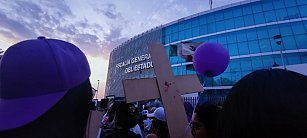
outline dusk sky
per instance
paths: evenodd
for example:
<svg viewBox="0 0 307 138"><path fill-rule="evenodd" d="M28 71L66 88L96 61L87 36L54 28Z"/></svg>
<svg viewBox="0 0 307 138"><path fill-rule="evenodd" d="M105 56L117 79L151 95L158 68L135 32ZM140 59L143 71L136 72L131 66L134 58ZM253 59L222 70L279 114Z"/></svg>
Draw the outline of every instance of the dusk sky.
<svg viewBox="0 0 307 138"><path fill-rule="evenodd" d="M28 39L35 39L39 36L43 36L50 38L65 40L74 44L84 51L89 61L92 73L91 78L92 86L97 89L97 80L100 80L99 89L99 99L104 95L108 64L108 60L110 52L121 43L136 35L140 34L145 31L155 27L199 12L209 10L208 0L49 0L0 0L0 48L5 50L10 46L18 42ZM213 8L240 1L243 0L213 0Z"/></svg>

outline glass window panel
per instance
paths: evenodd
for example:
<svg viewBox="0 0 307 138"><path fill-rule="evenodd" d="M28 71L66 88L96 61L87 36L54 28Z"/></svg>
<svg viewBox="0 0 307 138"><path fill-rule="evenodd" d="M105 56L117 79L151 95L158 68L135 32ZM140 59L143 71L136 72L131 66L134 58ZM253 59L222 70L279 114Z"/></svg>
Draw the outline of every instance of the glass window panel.
<svg viewBox="0 0 307 138"><path fill-rule="evenodd" d="M171 33L171 27L166 27L165 30L165 34L168 35Z"/></svg>
<svg viewBox="0 0 307 138"><path fill-rule="evenodd" d="M280 33L278 26L268 26L267 28L268 30L269 38L273 38L275 35L279 35Z"/></svg>
<svg viewBox="0 0 307 138"><path fill-rule="evenodd" d="M251 54L258 53L260 52L259 44L257 40L253 41L250 41L248 42L249 48Z"/></svg>
<svg viewBox="0 0 307 138"><path fill-rule="evenodd" d="M244 16L245 27L246 26L254 25L255 24L254 21L253 15L246 15L248 16Z"/></svg>
<svg viewBox="0 0 307 138"><path fill-rule="evenodd" d="M184 38L184 31L180 31L179 34L179 40L185 39Z"/></svg>
<svg viewBox="0 0 307 138"><path fill-rule="evenodd" d="M244 26L244 21L243 17L238 17L234 19L236 29L237 28L239 28Z"/></svg>
<svg viewBox="0 0 307 138"><path fill-rule="evenodd" d="M214 77L213 76L213 80L214 86L220 86L221 84L221 75L218 76Z"/></svg>
<svg viewBox="0 0 307 138"><path fill-rule="evenodd" d="M232 44L230 44L228 45L229 53L230 56L237 56L238 54L238 48L236 43Z"/></svg>
<svg viewBox="0 0 307 138"><path fill-rule="evenodd" d="M306 32L307 30L307 21L303 21L305 28Z"/></svg>
<svg viewBox="0 0 307 138"><path fill-rule="evenodd" d="M224 21L218 21L220 22L216 22L216 31L220 31L225 30L225 26Z"/></svg>
<svg viewBox="0 0 307 138"><path fill-rule="evenodd" d="M262 5L260 3L256 3L252 5L253 14L254 13L262 12Z"/></svg>
<svg viewBox="0 0 307 138"><path fill-rule="evenodd" d="M259 39L268 38L268 33L266 28L264 27L260 28L257 29L257 34Z"/></svg>
<svg viewBox="0 0 307 138"><path fill-rule="evenodd" d="M170 60L171 64L177 64L178 62L178 57L170 57Z"/></svg>
<svg viewBox="0 0 307 138"><path fill-rule="evenodd" d="M207 23L207 21L206 16L201 16L199 20L199 24L202 25Z"/></svg>
<svg viewBox="0 0 307 138"><path fill-rule="evenodd" d="M208 33L211 33L216 32L215 23L212 23L208 24Z"/></svg>
<svg viewBox="0 0 307 138"><path fill-rule="evenodd" d="M276 21L276 16L274 11L267 11L265 12L264 13L264 17L265 15L266 22L271 22Z"/></svg>
<svg viewBox="0 0 307 138"><path fill-rule="evenodd" d="M172 42L180 40L179 39L179 33L174 33L170 36L172 37L171 40Z"/></svg>
<svg viewBox="0 0 307 138"><path fill-rule="evenodd" d="M192 27L200 26L199 25L199 20L197 19L193 19L192 22Z"/></svg>
<svg viewBox="0 0 307 138"><path fill-rule="evenodd" d="M218 43L224 44L228 44L227 43L226 35L219 35L218 38Z"/></svg>
<svg viewBox="0 0 307 138"><path fill-rule="evenodd" d="M271 45L272 47L272 51L280 51L280 46L275 42L277 41L272 38L270 38Z"/></svg>
<svg viewBox="0 0 307 138"><path fill-rule="evenodd" d="M199 36L199 27L195 27L193 28L192 29L192 35L193 37L198 36Z"/></svg>
<svg viewBox="0 0 307 138"><path fill-rule="evenodd" d="M177 69L177 76L180 75L186 74L183 72L183 68L186 68L182 66L178 66Z"/></svg>
<svg viewBox="0 0 307 138"><path fill-rule="evenodd" d="M299 54L297 53L294 53L290 54L286 54L285 57L286 58L289 65L297 64L301 64L301 60Z"/></svg>
<svg viewBox="0 0 307 138"><path fill-rule="evenodd" d="M215 21L219 21L224 19L223 14L223 12L217 12L215 15Z"/></svg>
<svg viewBox="0 0 307 138"><path fill-rule="evenodd" d="M214 37L209 37L208 42L217 42L217 37L213 36Z"/></svg>
<svg viewBox="0 0 307 138"><path fill-rule="evenodd" d="M200 28L200 35L207 34L207 25L201 25Z"/></svg>
<svg viewBox="0 0 307 138"><path fill-rule="evenodd" d="M171 36L167 35L165 37L165 42L166 44L170 43L170 37Z"/></svg>
<svg viewBox="0 0 307 138"><path fill-rule="evenodd" d="M238 45L239 55L244 55L249 54L249 51L247 42L241 42L243 43L238 43Z"/></svg>
<svg viewBox="0 0 307 138"><path fill-rule="evenodd" d="M304 34L305 33L305 29L303 23L301 22L293 22L295 23L291 23L291 26L294 34Z"/></svg>
<svg viewBox="0 0 307 138"><path fill-rule="evenodd" d="M190 20L186 20L185 23L185 29L187 29L191 28L192 24L191 26L191 21Z"/></svg>
<svg viewBox="0 0 307 138"><path fill-rule="evenodd" d="M231 74L233 83L234 83L238 82L241 78L242 76L241 77L241 72L232 72Z"/></svg>
<svg viewBox="0 0 307 138"><path fill-rule="evenodd" d="M274 62L279 66L283 66L281 58L281 55L279 54L275 55L272 55L273 59L274 57ZM284 58L285 66L287 64L285 59Z"/></svg>
<svg viewBox="0 0 307 138"><path fill-rule="evenodd" d="M273 10L273 6L272 1L262 1L263 12L264 11L266 11Z"/></svg>
<svg viewBox="0 0 307 138"><path fill-rule="evenodd" d="M184 30L184 22L183 24L182 22L178 24L178 30L180 31Z"/></svg>
<svg viewBox="0 0 307 138"><path fill-rule="evenodd" d="M254 70L256 70L264 68L263 67L263 65L261 57L260 56L258 57L253 57L251 58L252 62L253 71Z"/></svg>
<svg viewBox="0 0 307 138"><path fill-rule="evenodd" d="M204 77L204 86L207 87L213 86L213 78L209 77Z"/></svg>
<svg viewBox="0 0 307 138"><path fill-rule="evenodd" d="M223 72L230 72L230 66L227 66L226 70Z"/></svg>
<svg viewBox="0 0 307 138"><path fill-rule="evenodd" d="M301 61L303 63L307 63L307 52L303 53L300 53Z"/></svg>
<svg viewBox="0 0 307 138"><path fill-rule="evenodd" d="M257 40L258 39L257 34L255 29L251 29L253 30L248 30L246 31L247 39L250 40Z"/></svg>
<svg viewBox="0 0 307 138"><path fill-rule="evenodd" d="M285 6L288 7L296 6L296 1L294 0L285 0L284 3L285 1Z"/></svg>
<svg viewBox="0 0 307 138"><path fill-rule="evenodd" d="M172 27L172 32L175 33L173 32L178 32L178 25L176 24L175 23Z"/></svg>
<svg viewBox="0 0 307 138"><path fill-rule="evenodd" d="M253 14L252 13L252 9L250 5L246 5L242 7L243 11L243 15Z"/></svg>
<svg viewBox="0 0 307 138"><path fill-rule="evenodd" d="M196 72L191 70L186 70L187 74L190 75L196 74Z"/></svg>
<svg viewBox="0 0 307 138"><path fill-rule="evenodd" d="M233 11L233 16L236 17L242 16L242 11L241 7L235 7Z"/></svg>
<svg viewBox="0 0 307 138"><path fill-rule="evenodd" d="M237 34L237 41L240 42L247 41L247 39L245 31L241 31L235 34Z"/></svg>
<svg viewBox="0 0 307 138"><path fill-rule="evenodd" d="M231 74L229 73L225 73L225 71L222 75L221 73L221 77L222 83L221 81L222 85L227 86L228 85L232 85L233 84L231 80Z"/></svg>
<svg viewBox="0 0 307 138"><path fill-rule="evenodd" d="M228 33L227 36L227 42L229 43L233 43L237 42L236 38L236 34L232 33Z"/></svg>
<svg viewBox="0 0 307 138"><path fill-rule="evenodd" d="M291 24L280 24L279 27L282 37L283 36L293 35L292 29L291 28Z"/></svg>
<svg viewBox="0 0 307 138"><path fill-rule="evenodd" d="M242 58L241 61L241 70L244 71L251 71L252 70L252 66L251 59L249 58Z"/></svg>
<svg viewBox="0 0 307 138"><path fill-rule="evenodd" d="M301 16L302 17L307 17L307 5L303 5L305 6L300 6L299 8Z"/></svg>
<svg viewBox="0 0 307 138"><path fill-rule="evenodd" d="M260 41L259 39L259 44L261 52L271 52L272 51L269 39L261 39Z"/></svg>
<svg viewBox="0 0 307 138"><path fill-rule="evenodd" d="M262 59L264 68L269 69L270 67L271 69L274 63L274 60L272 56L263 56Z"/></svg>
<svg viewBox="0 0 307 138"><path fill-rule="evenodd" d="M287 19L299 18L300 17L299 10L298 11L297 7L291 7L287 8L287 10L288 14Z"/></svg>
<svg viewBox="0 0 307 138"><path fill-rule="evenodd" d="M275 12L277 20L283 20L287 19L287 15L288 17L286 9L278 9L280 10L276 10Z"/></svg>
<svg viewBox="0 0 307 138"><path fill-rule="evenodd" d="M225 29L227 30L235 28L234 27L234 20L232 19L227 19L229 20L225 20Z"/></svg>
<svg viewBox="0 0 307 138"><path fill-rule="evenodd" d="M254 17L255 24L260 24L265 23L265 19L263 13L258 13L253 15Z"/></svg>
<svg viewBox="0 0 307 138"><path fill-rule="evenodd" d="M273 3L275 9L278 9L286 7L285 6L283 0L274 0Z"/></svg>
<svg viewBox="0 0 307 138"><path fill-rule="evenodd" d="M241 70L240 63L240 59L233 59L232 61L231 59L229 66L230 66L230 70L231 72L236 71L240 71Z"/></svg>
<svg viewBox="0 0 307 138"><path fill-rule="evenodd" d="M167 46L163 48L167 49L166 50L166 52L169 58L170 52L170 46Z"/></svg>
<svg viewBox="0 0 307 138"><path fill-rule="evenodd" d="M296 35L295 38L297 45L298 48L307 48L307 35L306 34L304 35Z"/></svg>
<svg viewBox="0 0 307 138"><path fill-rule="evenodd" d="M307 1L305 0L296 0L298 5L300 5L307 4Z"/></svg>
<svg viewBox="0 0 307 138"><path fill-rule="evenodd" d="M187 29L186 31L185 29L185 38L189 38L192 37L192 30L191 29Z"/></svg>
<svg viewBox="0 0 307 138"><path fill-rule="evenodd" d="M207 22L210 23L215 22L215 19L213 14L212 13L208 15L207 16Z"/></svg>
<svg viewBox="0 0 307 138"><path fill-rule="evenodd" d="M285 36L283 37L282 38L282 43L284 47L284 49L288 50L297 49L296 47L296 43L294 37L292 36Z"/></svg>
<svg viewBox="0 0 307 138"><path fill-rule="evenodd" d="M224 19L228 19L233 17L233 13L231 9L227 9L226 11L225 9L224 15Z"/></svg>

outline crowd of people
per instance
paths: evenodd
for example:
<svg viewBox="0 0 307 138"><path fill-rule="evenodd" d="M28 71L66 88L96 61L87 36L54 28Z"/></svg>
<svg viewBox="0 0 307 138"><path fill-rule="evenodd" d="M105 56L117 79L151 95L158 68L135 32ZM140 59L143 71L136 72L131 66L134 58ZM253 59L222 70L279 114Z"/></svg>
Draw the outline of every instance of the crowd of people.
<svg viewBox="0 0 307 138"><path fill-rule="evenodd" d="M192 108L190 104L184 103L191 130L191 133L194 138L241 138L264 137L276 137L280 138L287 137L307 137L307 118L306 120L307 112L307 77L301 74L295 72L279 69L264 69L255 71L244 77L236 84L235 84L227 97L223 106L211 104L212 103L199 101L196 107ZM169 136L168 129L163 107L159 107L141 108L138 112L132 103L129 105L134 109L132 113L136 122L131 126L130 131L138 135L138 137L157 138L168 138ZM110 119L107 122L103 121L101 126L107 126L111 129L110 125L117 121ZM109 118L113 118L111 114L117 113L112 107L106 114ZM135 125L139 125L142 133L137 133L132 129Z"/></svg>
<svg viewBox="0 0 307 138"><path fill-rule="evenodd" d="M24 41L10 47L5 53L0 63L0 138L17 138L21 137L38 138L81 138L86 137L87 123L90 118L93 95L89 79L90 73L89 65L85 56L82 51L72 44L63 41L52 39L47 39L40 37L39 39ZM195 138L254 138L258 137L269 138L307 138L307 76L291 71L280 69L261 69L253 72L245 76L234 85L223 104L218 106L207 102L199 101L195 108L188 103L184 103L190 128L191 135ZM100 132L97 137L106 138L170 138L163 106L139 106L121 101L110 100L109 105L101 120ZM21 83L17 82L21 79L25 80Z"/></svg>

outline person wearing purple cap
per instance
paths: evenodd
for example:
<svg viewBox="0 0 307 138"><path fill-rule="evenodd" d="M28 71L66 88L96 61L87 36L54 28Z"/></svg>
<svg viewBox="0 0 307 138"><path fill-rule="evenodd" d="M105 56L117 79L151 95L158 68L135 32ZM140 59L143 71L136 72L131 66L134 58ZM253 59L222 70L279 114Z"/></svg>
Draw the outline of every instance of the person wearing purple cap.
<svg viewBox="0 0 307 138"><path fill-rule="evenodd" d="M28 40L20 42L8 48L1 59L0 66L0 135L1 138L27 137L32 138L38 137L51 138L73 137L75 138L84 137L87 122L90 111L92 95L91 86L89 79L90 74L90 70L88 62L83 52L73 44L64 41L53 39L46 39L42 36L35 40Z"/></svg>

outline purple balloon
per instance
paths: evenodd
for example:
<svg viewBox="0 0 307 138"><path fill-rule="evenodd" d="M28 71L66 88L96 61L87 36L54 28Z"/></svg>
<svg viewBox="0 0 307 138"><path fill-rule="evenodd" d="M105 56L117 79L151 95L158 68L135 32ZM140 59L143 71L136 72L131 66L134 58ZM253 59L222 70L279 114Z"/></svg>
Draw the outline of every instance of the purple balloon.
<svg viewBox="0 0 307 138"><path fill-rule="evenodd" d="M224 46L218 43L213 43L209 42L211 43L203 43L199 46L197 48L194 54L193 59L193 65L198 74L202 75L200 76L205 76L212 77L216 76L224 72L227 67L229 63L230 58L228 52L224 47Z"/></svg>

